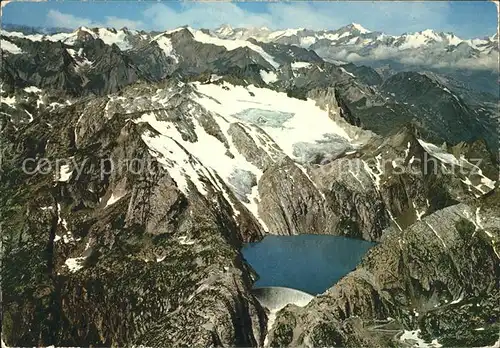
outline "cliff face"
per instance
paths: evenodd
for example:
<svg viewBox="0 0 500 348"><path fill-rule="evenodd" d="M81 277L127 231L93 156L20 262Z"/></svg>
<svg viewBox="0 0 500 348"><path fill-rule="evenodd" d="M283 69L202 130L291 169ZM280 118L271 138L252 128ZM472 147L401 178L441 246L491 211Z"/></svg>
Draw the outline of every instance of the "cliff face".
<svg viewBox="0 0 500 348"><path fill-rule="evenodd" d="M370 345L375 346L402 345L408 337L404 332L419 330L419 337L430 343L433 339L445 346L492 345L498 340L498 324L496 320L499 314L496 304L499 298L498 285L499 234L498 205L498 193L496 192L473 204L458 204L433 213L402 231L392 228L387 230L381 243L372 249L355 271L349 274L324 294L314 299L304 309L291 305L279 312L270 335L271 346L349 346Z"/></svg>

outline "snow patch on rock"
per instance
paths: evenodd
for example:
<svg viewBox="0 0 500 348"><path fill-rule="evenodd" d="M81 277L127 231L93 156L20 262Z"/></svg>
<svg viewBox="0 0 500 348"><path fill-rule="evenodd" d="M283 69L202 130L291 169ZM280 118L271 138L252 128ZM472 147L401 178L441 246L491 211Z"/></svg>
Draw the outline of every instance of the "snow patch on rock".
<svg viewBox="0 0 500 348"><path fill-rule="evenodd" d="M165 35L160 35L160 36L154 39L154 41L156 41L158 45L163 51L166 56L169 57L173 58L177 63L178 59L175 54L173 46L170 38L163 36Z"/></svg>
<svg viewBox="0 0 500 348"><path fill-rule="evenodd" d="M443 346L437 342L439 341L435 340L434 340L430 343L426 343L423 339L419 337L421 331L420 332L420 329L416 330L411 330L413 331L404 330L403 334L399 338L401 342L403 342L413 348L438 348Z"/></svg>
<svg viewBox="0 0 500 348"><path fill-rule="evenodd" d="M311 67L311 63L307 62L295 62L291 64L292 69L295 70L304 68L308 68Z"/></svg>
<svg viewBox="0 0 500 348"><path fill-rule="evenodd" d="M3 40L0 40L0 48L3 50L12 54L22 54L23 52L18 46L13 43L9 41L5 40L1 39Z"/></svg>
<svg viewBox="0 0 500 348"><path fill-rule="evenodd" d="M260 75L262 79L266 84L270 84L275 82L278 81L278 78L276 73L272 71L266 72L268 71L262 70L260 71Z"/></svg>
<svg viewBox="0 0 500 348"><path fill-rule="evenodd" d="M60 169L58 177L58 181L61 182L68 182L71 177L73 171L70 166L70 165L65 164L60 167Z"/></svg>

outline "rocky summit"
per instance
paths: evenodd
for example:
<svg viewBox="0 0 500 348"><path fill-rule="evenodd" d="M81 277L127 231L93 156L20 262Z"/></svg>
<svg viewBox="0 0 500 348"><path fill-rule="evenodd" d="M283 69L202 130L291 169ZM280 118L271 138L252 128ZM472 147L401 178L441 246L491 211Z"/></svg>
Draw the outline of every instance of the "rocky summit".
<svg viewBox="0 0 500 348"><path fill-rule="evenodd" d="M492 347L500 345L500 210L497 95L491 93L499 74L486 65L464 77L470 62L484 62L499 54L493 39L461 40L454 35L429 31L392 37L353 24L333 31L285 30L222 27L214 31L183 27L163 32L81 27L76 30L1 30L0 107L1 182L0 187L2 318L2 346L290 347ZM243 257L242 247L270 235L291 236L305 234L332 235L375 243L356 267L316 297L295 289L275 287L255 289L258 275ZM401 57L427 57L446 66L406 65ZM391 64L369 58L382 47L391 52ZM354 63L343 58L354 53L360 58Z"/></svg>

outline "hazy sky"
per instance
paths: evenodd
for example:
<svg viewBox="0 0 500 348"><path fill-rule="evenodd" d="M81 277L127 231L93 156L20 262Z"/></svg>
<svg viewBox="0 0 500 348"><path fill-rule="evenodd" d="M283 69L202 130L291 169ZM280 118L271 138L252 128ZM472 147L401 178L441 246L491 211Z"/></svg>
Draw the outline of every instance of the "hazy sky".
<svg viewBox="0 0 500 348"><path fill-rule="evenodd" d="M381 31L393 35L429 29L447 32L451 31L464 38L491 36L497 31L497 10L494 2L482 1L456 1L394 2L370 1L335 2L283 2L279 3L259 2L176 2L172 1L158 2L109 1L100 3L93 2L71 1L61 2L50 1L46 2L13 2L3 8L2 23L24 24L34 26L42 26L75 28L79 26L105 26L119 28L125 26L129 28L163 30L185 25L197 28L214 28L227 23L234 27L245 26L266 26L274 29L291 28L334 29L352 22L358 23L373 31Z"/></svg>

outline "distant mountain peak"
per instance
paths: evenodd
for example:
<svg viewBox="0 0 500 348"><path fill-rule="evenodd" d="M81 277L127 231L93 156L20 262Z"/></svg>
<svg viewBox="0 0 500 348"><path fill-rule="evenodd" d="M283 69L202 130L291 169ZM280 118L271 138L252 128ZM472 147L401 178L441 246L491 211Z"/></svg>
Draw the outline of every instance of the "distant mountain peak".
<svg viewBox="0 0 500 348"><path fill-rule="evenodd" d="M216 33L226 36L227 35L231 35L234 31L231 25L227 24L222 24L217 30L216 28Z"/></svg>
<svg viewBox="0 0 500 348"><path fill-rule="evenodd" d="M365 28L361 25L357 23L351 23L350 26L351 26L355 29L362 33L363 34L370 33L371 31Z"/></svg>

